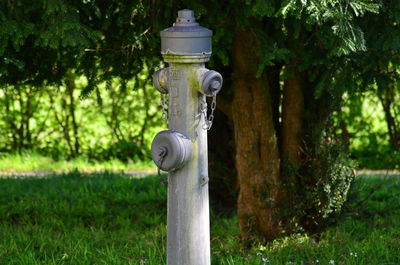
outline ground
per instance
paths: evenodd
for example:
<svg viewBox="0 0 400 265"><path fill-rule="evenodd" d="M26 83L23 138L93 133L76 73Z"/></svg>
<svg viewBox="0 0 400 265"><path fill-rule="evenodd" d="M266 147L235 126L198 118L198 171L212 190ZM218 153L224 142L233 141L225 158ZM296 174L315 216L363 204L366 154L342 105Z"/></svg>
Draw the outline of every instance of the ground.
<svg viewBox="0 0 400 265"><path fill-rule="evenodd" d="M165 264L166 224L166 187L160 184L157 176L151 176L139 178L134 175L106 173L89 174L76 172L66 174L43 175L39 178L33 176L15 177L8 176L0 179L0 264ZM399 198L400 178L395 176L363 175L356 179L350 195L351 202L346 205L343 217L337 226L330 228L319 241L302 234L280 239L265 245L258 244L247 250L240 244L236 214L227 212L211 212L212 264L400 264L400 202Z"/></svg>

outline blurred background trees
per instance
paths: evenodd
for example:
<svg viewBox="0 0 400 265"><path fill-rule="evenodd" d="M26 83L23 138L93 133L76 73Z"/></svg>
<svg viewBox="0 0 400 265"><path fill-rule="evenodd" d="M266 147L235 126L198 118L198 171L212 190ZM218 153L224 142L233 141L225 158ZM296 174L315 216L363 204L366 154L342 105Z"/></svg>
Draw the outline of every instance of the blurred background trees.
<svg viewBox="0 0 400 265"><path fill-rule="evenodd" d="M23 1L3 1L0 5L0 55L3 60L0 66L0 108L0 151L4 153L32 150L58 159L67 159L80 156L101 160L114 158L137 161L149 159L148 150L153 134L164 127L159 106L160 99L151 83L152 73L161 66L159 31L172 25L178 9L192 8L203 26L213 29L213 57L208 65L222 73L225 79L224 87L218 98L218 113L209 137L212 196L222 208L237 207L242 235L246 238L260 238L272 239L286 233L302 231L317 233L335 221L345 200L353 175L354 164L349 158L355 159L361 168L398 168L400 163L399 51L400 43L399 35L400 4L395 1L340 0L324 1L290 0L286 1L260 0L191 1L185 0L149 1L39 0L28 5Z"/></svg>
<svg viewBox="0 0 400 265"><path fill-rule="evenodd" d="M52 1L42 0L28 5L22 1L8 1L0 3L0 53L4 61L0 67L1 101L3 109L1 126L3 130L0 147L3 152L19 152L23 150L32 150L62 159L83 155L95 159L118 158L123 160L146 159L150 137L149 132L153 132L162 125L160 121L161 115L157 108L156 94L151 85L149 77L160 62L157 56L158 40L154 44L148 39L156 34L149 34L150 15L140 1ZM147 48L143 48L143 41L147 41Z"/></svg>

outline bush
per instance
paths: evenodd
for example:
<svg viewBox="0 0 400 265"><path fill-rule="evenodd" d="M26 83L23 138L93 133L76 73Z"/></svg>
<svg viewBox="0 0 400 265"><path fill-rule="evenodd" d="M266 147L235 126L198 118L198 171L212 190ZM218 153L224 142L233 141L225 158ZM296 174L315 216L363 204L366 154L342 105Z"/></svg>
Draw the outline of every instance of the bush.
<svg viewBox="0 0 400 265"><path fill-rule="evenodd" d="M285 231L290 233L303 232L314 234L319 233L337 222L341 213L341 209L347 198L348 192L355 175L354 169L355 164L343 150L341 143L329 137L324 137L314 152L310 150L305 150L307 158L303 164L297 168L287 161L283 164L284 187L288 198L284 202L283 208L288 221L285 225L286 227Z"/></svg>

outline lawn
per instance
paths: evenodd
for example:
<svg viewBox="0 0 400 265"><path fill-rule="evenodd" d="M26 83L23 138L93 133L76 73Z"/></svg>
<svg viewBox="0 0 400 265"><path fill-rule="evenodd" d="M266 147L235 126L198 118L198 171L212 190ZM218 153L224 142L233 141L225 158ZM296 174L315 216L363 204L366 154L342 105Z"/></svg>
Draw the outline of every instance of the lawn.
<svg viewBox="0 0 400 265"><path fill-rule="evenodd" d="M123 174L89 174L73 172L66 174L35 178L0 178L0 264L165 264L166 228L166 189L155 176L136 178ZM278 240L266 245L257 245L250 249L243 248L240 244L236 216L211 212L212 255L212 264L381 264L400 264L400 178L396 177L385 178L364 176L357 178L351 193L352 201L348 206L343 218L340 223L323 234L322 239L318 242L304 235L298 235Z"/></svg>
<svg viewBox="0 0 400 265"><path fill-rule="evenodd" d="M77 157L72 159L66 160L65 159L59 160L44 156L34 152L24 152L21 154L10 154L8 153L0 154L0 173L19 173L34 172L39 174L44 173L64 173L72 171L92 172L105 171L111 171L115 172L128 171L139 173L152 173L156 172L156 167L153 162L149 159L145 161L131 161L123 162L117 159L111 159L107 161L102 161L92 160L82 157Z"/></svg>

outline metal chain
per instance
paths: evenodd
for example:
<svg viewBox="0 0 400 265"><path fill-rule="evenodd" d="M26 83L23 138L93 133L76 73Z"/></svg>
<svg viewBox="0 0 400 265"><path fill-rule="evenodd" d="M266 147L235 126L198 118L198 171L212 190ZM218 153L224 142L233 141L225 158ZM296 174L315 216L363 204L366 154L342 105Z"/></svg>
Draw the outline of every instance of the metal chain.
<svg viewBox="0 0 400 265"><path fill-rule="evenodd" d="M166 105L166 98L165 100L166 95L162 93L161 94L161 100L160 105L162 109L162 118L165 122L167 127L168 127L168 109Z"/></svg>
<svg viewBox="0 0 400 265"><path fill-rule="evenodd" d="M214 93L212 97L211 110L209 117L207 119L207 104L205 101L205 107L202 108L202 111L204 115L205 119L205 124L203 125L203 129L208 130L210 130L212 126L214 118L214 112L216 108L217 104L216 99L216 93Z"/></svg>
<svg viewBox="0 0 400 265"><path fill-rule="evenodd" d="M160 181L163 185L167 186L168 182L169 181L165 180L161 174L161 168L165 158L167 154L167 150L161 149L159 155L159 162L160 166L158 168L158 176L160 180Z"/></svg>

